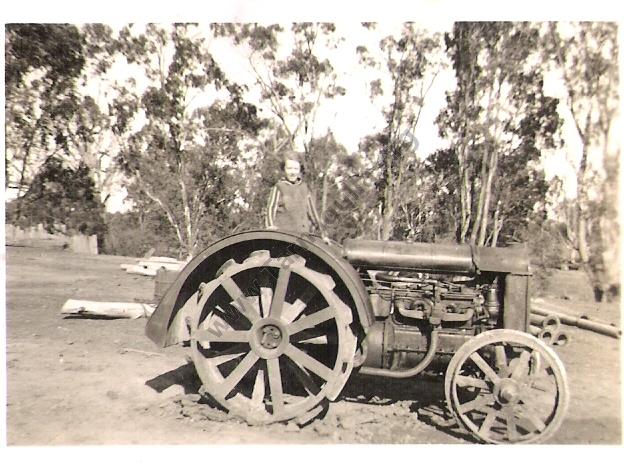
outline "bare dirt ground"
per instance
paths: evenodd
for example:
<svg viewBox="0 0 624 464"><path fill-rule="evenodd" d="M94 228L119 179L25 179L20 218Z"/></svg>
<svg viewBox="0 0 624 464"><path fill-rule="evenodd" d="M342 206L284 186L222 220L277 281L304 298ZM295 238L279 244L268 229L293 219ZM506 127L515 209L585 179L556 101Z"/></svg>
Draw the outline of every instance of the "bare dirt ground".
<svg viewBox="0 0 624 464"><path fill-rule="evenodd" d="M471 438L456 427L445 412L442 378L432 376L403 381L394 381L354 375L324 418L301 429L294 424L253 427L230 419L218 410L197 402L200 383L183 347L157 348L144 334L145 319L102 319L78 317L66 318L60 315L61 306L69 298L108 301L146 301L153 298L154 278L125 274L118 265L133 262L133 258L79 255L61 250L7 246L6 251L6 308L7 444L14 445L303 443L472 443ZM572 398L566 421L549 443L588 444L621 444L620 340L570 327L572 343L556 349L566 366ZM553 277L553 289L547 301L557 304L572 314L584 313L620 325L620 312L618 304L594 303L581 273L577 271L557 271Z"/></svg>

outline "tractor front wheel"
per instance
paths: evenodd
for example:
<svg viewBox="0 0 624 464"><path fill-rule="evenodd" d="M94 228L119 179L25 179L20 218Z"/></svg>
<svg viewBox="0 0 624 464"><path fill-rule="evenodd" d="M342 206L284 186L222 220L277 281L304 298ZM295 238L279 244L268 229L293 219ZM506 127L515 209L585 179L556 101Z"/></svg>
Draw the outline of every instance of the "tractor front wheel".
<svg viewBox="0 0 624 464"><path fill-rule="evenodd" d="M562 423L569 401L569 391L564 367L555 352L540 340L528 334L513 330L499 329L482 333L462 346L451 360L447 369L445 381L445 391L447 404L456 421L480 441L491 443L532 443L544 441L552 436Z"/></svg>

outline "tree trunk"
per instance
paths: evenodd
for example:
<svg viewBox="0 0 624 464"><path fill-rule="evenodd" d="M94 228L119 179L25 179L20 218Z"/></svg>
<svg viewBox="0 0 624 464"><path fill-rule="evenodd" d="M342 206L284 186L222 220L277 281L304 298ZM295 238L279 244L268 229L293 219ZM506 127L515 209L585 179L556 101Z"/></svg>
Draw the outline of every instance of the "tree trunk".
<svg viewBox="0 0 624 464"><path fill-rule="evenodd" d="M327 206L328 194L329 184L327 170L326 168L323 178L322 182L321 201L321 209L320 214L321 222L324 223L325 221L325 217Z"/></svg>
<svg viewBox="0 0 624 464"><path fill-rule="evenodd" d="M500 208L501 204L500 199L496 207L494 214L492 232L490 246L495 248L497 245L498 239L500 232L502 229L504 220L500 216Z"/></svg>
<svg viewBox="0 0 624 464"><path fill-rule="evenodd" d="M487 227L489 220L489 207L492 194L492 188L493 180L496 174L497 167L498 155L496 151L494 151L490 159L491 163L488 170L488 174L485 189L485 195L483 207L482 220L480 226L479 236L477 244L480 246L484 246L486 238Z"/></svg>
<svg viewBox="0 0 624 464"><path fill-rule="evenodd" d="M587 219L588 215L587 208L587 181L586 177L588 152L587 142L581 133L582 143L582 153L577 174L577 209L578 219L577 228L578 250L581 262L585 264L589 263L589 248L587 242L587 231L588 223ZM588 113L585 126L585 134L588 134L590 125L590 114Z"/></svg>
<svg viewBox="0 0 624 464"><path fill-rule="evenodd" d="M386 186L384 197L384 202L382 210L381 231L380 240L389 240L391 236L393 231L394 204L394 195L390 186Z"/></svg>
<svg viewBox="0 0 624 464"><path fill-rule="evenodd" d="M16 203L15 220L17 221L21 215L21 209L22 205L23 197L22 191L25 184L26 173L29 161L30 153L32 148L33 142L37 136L37 132L41 124L42 117L38 118L27 143L25 149L22 166L20 170L20 177L18 183L18 189Z"/></svg>
<svg viewBox="0 0 624 464"><path fill-rule="evenodd" d="M476 216L470 235L470 243L474 245L477 243L477 236L481 228L481 224L484 219L483 216L484 212L483 210L486 194L486 188L488 172L490 162L489 160L490 154L486 153L483 158L480 179L480 185L479 196L476 208Z"/></svg>
<svg viewBox="0 0 624 464"><path fill-rule="evenodd" d="M497 85L496 90L491 86L488 96L488 101L486 121L486 127L492 142L490 149L490 155L485 157L483 167L481 181L481 188L477 210L477 216L471 236L471 243L484 246L487 236L487 228L489 221L489 215L492 186L493 180L496 174L498 157L499 123L499 117L501 105L499 101L504 77L500 67L497 67L495 72L497 77L496 80Z"/></svg>
<svg viewBox="0 0 624 464"><path fill-rule="evenodd" d="M181 158L183 154L177 154L180 158L178 166L178 183L180 187L181 198L182 200L183 210L185 237L184 243L181 243L186 253L186 257L192 257L193 251L195 246L194 239L195 239L190 209L188 194L184 177L185 173L185 169L184 164Z"/></svg>
<svg viewBox="0 0 624 464"><path fill-rule="evenodd" d="M459 169L460 175L460 196L461 218L459 242L461 243L465 243L472 218L471 203L471 194L470 183L468 177L468 171L465 165L463 165L461 160Z"/></svg>
<svg viewBox="0 0 624 464"><path fill-rule="evenodd" d="M144 193L162 209L166 216L169 222L175 230L177 239L179 243L182 248L186 247L186 242L184 239L183 231L182 229L176 220L174 215L170 208L156 195L149 191L146 187L141 181L140 176L137 171L136 176L140 186Z"/></svg>

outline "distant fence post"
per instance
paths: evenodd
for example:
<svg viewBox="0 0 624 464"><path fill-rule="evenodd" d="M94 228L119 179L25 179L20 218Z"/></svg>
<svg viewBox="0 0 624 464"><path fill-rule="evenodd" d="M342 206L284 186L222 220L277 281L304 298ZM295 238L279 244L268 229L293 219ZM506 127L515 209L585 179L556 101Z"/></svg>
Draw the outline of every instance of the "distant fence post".
<svg viewBox="0 0 624 464"><path fill-rule="evenodd" d="M95 235L90 235L88 238L89 249L89 253L97 255L98 253L97 235L93 234Z"/></svg>
<svg viewBox="0 0 624 464"><path fill-rule="evenodd" d="M15 237L15 229L13 225L11 224L5 224L5 233L6 237L5 238L13 240Z"/></svg>
<svg viewBox="0 0 624 464"><path fill-rule="evenodd" d="M26 240L29 246L46 246L66 247L68 242L72 251L76 253L98 254L97 234L88 236L82 234L78 234L68 237L62 233L58 234L51 234L45 230L42 224L23 229L12 224L5 224L5 237L8 242L14 243Z"/></svg>
<svg viewBox="0 0 624 464"><path fill-rule="evenodd" d="M78 253L98 254L97 239L97 235L88 236L81 234L76 234L71 237L71 248L73 252Z"/></svg>

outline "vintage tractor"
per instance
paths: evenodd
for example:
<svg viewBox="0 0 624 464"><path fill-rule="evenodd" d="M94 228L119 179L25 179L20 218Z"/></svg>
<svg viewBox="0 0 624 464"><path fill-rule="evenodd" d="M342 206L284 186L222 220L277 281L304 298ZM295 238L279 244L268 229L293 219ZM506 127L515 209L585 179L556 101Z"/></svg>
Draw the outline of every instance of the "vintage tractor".
<svg viewBox="0 0 624 464"><path fill-rule="evenodd" d="M347 240L341 245L328 245L317 237L278 231L247 231L216 242L190 261L166 292L147 325L147 335L160 346L189 342L192 358L205 392L224 408L252 424L312 419L328 402L337 398L354 369L361 374L399 378L413 377L433 366L446 366L445 391L447 404L456 421L479 440L491 443L532 443L550 438L562 422L570 398L564 367L553 350L526 332L529 325L529 261L524 247L498 248L366 240Z"/></svg>

